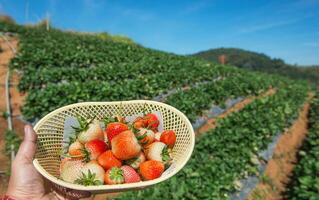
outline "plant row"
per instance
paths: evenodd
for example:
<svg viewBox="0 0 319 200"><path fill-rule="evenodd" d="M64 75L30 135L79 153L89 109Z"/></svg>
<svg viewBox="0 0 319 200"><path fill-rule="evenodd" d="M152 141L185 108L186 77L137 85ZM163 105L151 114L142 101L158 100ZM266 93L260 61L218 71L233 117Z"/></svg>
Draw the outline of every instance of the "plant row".
<svg viewBox="0 0 319 200"><path fill-rule="evenodd" d="M285 195L285 199L298 200L314 200L318 199L319 195L319 97L319 93L317 93L316 97L311 106L309 117L309 130L306 138L299 153L298 157L299 157L298 162L294 169L293 174L291 178L292 182L288 185L288 189Z"/></svg>
<svg viewBox="0 0 319 200"><path fill-rule="evenodd" d="M174 87L179 87L183 85L189 85L195 82L208 81L216 78L229 76L235 73L242 73L245 71L231 67L216 65L206 65L199 67L190 68L186 69L178 65L170 67L169 69L155 71L151 70L149 65L139 65L139 63L131 64L121 63L117 65L106 64L89 68L66 67L56 68L50 68L46 67L38 69L34 68L30 68L23 71L23 76L19 84L19 91L27 91L31 89L44 89L48 83L74 82L72 81L85 82L91 80L96 80L114 82L122 82L127 79L142 79L148 76L155 77L151 75L158 74L155 78L165 80Z"/></svg>
<svg viewBox="0 0 319 200"><path fill-rule="evenodd" d="M300 85L291 84L285 88L280 88L275 95L256 100L247 106L240 112L233 113L226 118L219 120L217 127L213 130L198 137L196 141L195 149L190 160L184 169L169 180L147 189L139 191L125 193L116 199L230 199L229 194L235 190L235 182L240 179L258 172L256 165L251 161L253 156L257 154L262 149L266 148L272 136L288 127L297 116L298 112L306 97L308 88Z"/></svg>
<svg viewBox="0 0 319 200"><path fill-rule="evenodd" d="M198 116L202 116L204 111L209 109L212 104L214 105L223 106L226 100L239 97L244 97L252 95L257 95L261 93L275 85L279 87L280 81L273 77L255 73L247 73L243 75L234 75L226 79L214 82L209 82L198 87L194 87L188 90L184 91L180 91L172 95L167 98L166 103L171 105L177 108L181 111L187 115L191 122L194 122Z"/></svg>
<svg viewBox="0 0 319 200"><path fill-rule="evenodd" d="M26 28L25 32L20 33L19 51L17 55L11 62L11 67L18 69L23 73L19 88L24 91L35 88L41 88L49 83L95 80L108 81L123 81L123 79L136 79L142 76L160 73L164 76L168 76L171 82L175 82L179 80L184 80L184 82L195 82L203 80L211 79L217 76L240 71L234 68L217 66L202 60L190 57L176 55L150 49L134 44L129 44L107 40L103 40L99 37L92 35L64 32L54 29L47 31L41 28L33 27L35 28Z"/></svg>
<svg viewBox="0 0 319 200"><path fill-rule="evenodd" d="M30 89L22 110L25 118L30 120L42 117L49 112L62 106L78 102L93 101L119 101L137 99L150 99L171 89L185 85L190 84L189 80L180 78L170 82L175 74L169 76L159 73L151 75L143 76L138 79L126 79L119 82L111 82L99 80L63 82L58 84L54 83L48 83L44 89ZM192 121L200 114L202 109L209 107L212 102L218 104L230 97L224 95L243 96L252 94L256 94L272 85L277 85L284 80L270 77L265 75L242 71L241 73L236 73L221 80L217 81L212 81L189 90L179 92L168 99L167 103L177 107L187 114ZM195 95L199 95L195 99Z"/></svg>

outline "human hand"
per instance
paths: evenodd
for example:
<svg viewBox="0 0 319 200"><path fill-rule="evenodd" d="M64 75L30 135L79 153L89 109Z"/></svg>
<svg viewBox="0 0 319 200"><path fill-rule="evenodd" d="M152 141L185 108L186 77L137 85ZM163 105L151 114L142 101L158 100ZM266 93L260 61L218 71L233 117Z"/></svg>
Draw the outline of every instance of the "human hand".
<svg viewBox="0 0 319 200"><path fill-rule="evenodd" d="M31 126L27 125L25 128L25 134L24 139L20 146L15 159L12 164L11 171L11 175L8 187L7 194L15 199L54 199L53 194L45 194L45 190L43 180L39 173L35 169L32 162L35 154L36 148L36 140L37 138Z"/></svg>
<svg viewBox="0 0 319 200"><path fill-rule="evenodd" d="M46 193L42 176L39 174L33 165L32 161L36 151L36 144L37 136L31 126L27 125L25 128L25 134L24 139L20 146L15 159L12 164L10 181L8 186L7 195L17 200L30 200L34 199L39 200L56 199L60 199L61 195L65 199L77 199L85 197L89 197L91 194L87 192L76 191L59 187L52 187L55 193ZM59 194L58 196L55 194Z"/></svg>

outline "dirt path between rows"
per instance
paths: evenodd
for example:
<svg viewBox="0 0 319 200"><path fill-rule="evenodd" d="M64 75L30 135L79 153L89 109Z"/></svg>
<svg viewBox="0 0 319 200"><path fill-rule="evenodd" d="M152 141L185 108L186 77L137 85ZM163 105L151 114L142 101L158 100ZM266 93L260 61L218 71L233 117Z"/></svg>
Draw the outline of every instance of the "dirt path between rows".
<svg viewBox="0 0 319 200"><path fill-rule="evenodd" d="M4 138L5 134L5 130L7 129L7 120L1 116L6 110L6 102L5 87L6 75L9 68L8 65L10 61L14 56L13 52L11 50L6 41L0 38L0 46L2 50L0 53L0 115L1 113L0 120L0 171L6 171L9 169L10 161L8 157L4 153L5 142ZM24 123L17 118L20 116L20 108L22 104L25 95L21 95L16 87L18 83L19 78L17 74L13 73L11 77L11 86L10 90L12 113L13 116L12 121L14 130L21 136L23 135L23 131ZM7 186L8 181L6 175L0 174L0 195L4 193ZM13 38L9 38L10 42L13 47L16 49L19 41Z"/></svg>
<svg viewBox="0 0 319 200"><path fill-rule="evenodd" d="M296 155L302 143L306 136L308 127L308 116L310 105L309 100L315 95L311 92L307 101L304 105L302 109L299 113L299 117L293 124L285 133L281 135L277 143L271 160L268 161L263 177L262 181L257 186L249 195L248 199L251 200L259 199L264 200L278 200L282 199L281 194L285 189L286 184L289 182L289 177L295 165L294 162L298 161L297 160Z"/></svg>
<svg viewBox="0 0 319 200"><path fill-rule="evenodd" d="M217 124L216 124L218 119L224 118L231 114L231 113L239 111L252 102L256 99L259 98L272 95L276 93L276 89L272 88L266 92L258 96L254 96L246 98L242 101L236 104L229 109L220 115L214 118L208 119L206 123L196 131L198 136L198 134L200 134L204 133L210 130L215 128Z"/></svg>

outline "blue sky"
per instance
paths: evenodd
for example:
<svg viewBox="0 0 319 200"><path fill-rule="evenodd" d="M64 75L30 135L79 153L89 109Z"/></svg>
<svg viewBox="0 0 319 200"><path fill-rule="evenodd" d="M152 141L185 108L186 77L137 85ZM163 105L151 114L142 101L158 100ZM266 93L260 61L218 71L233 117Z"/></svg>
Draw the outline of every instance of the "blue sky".
<svg viewBox="0 0 319 200"><path fill-rule="evenodd" d="M264 53L273 57L279 57L292 64L298 63L307 65L319 64L319 0L236 0L231 1L207 0L189 1L185 0L177 1L154 1L148 0L142 1L132 0L120 1L80 0L76 1L66 0L0 0L0 12L11 15L18 23L31 23L39 21L49 12L53 25L60 28L84 31L105 31L115 34L120 34L128 36L144 46L181 54L188 54L212 48L225 47L236 47Z"/></svg>

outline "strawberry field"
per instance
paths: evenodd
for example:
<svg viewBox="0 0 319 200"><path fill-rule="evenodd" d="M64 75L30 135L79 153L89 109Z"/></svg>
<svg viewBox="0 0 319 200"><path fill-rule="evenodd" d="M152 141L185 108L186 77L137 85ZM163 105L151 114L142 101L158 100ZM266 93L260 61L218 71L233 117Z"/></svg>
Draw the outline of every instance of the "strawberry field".
<svg viewBox="0 0 319 200"><path fill-rule="evenodd" d="M162 101L177 108L184 113L193 123L214 105L224 108L226 101L239 97L246 98L263 94L271 88L276 88L275 94L256 99L238 112L234 112L222 119L218 119L217 127L197 137L194 153L185 168L175 176L165 182L143 190L120 194L116 199L230 199L233 192L240 189L238 181L252 175L259 175L256 164L254 160L260 151L265 150L275 135L283 132L292 125L313 87L308 82L291 80L283 77L248 71L230 66L207 62L196 58L171 54L146 48L138 44L129 44L101 38L94 34L67 32L55 29L47 31L42 27L25 27L0 23L0 31L18 33L19 43L18 53L15 58L11 60L10 69L18 71L21 77L18 87L21 92L27 93L22 112L24 118L32 122L37 120L59 107L73 103L88 101L113 101L139 99L155 99L161 95L167 95ZM308 138L301 149L299 162L293 174L294 180L290 183L287 195L292 199L316 199L318 192L318 137L318 98L312 105L310 114L311 124Z"/></svg>

